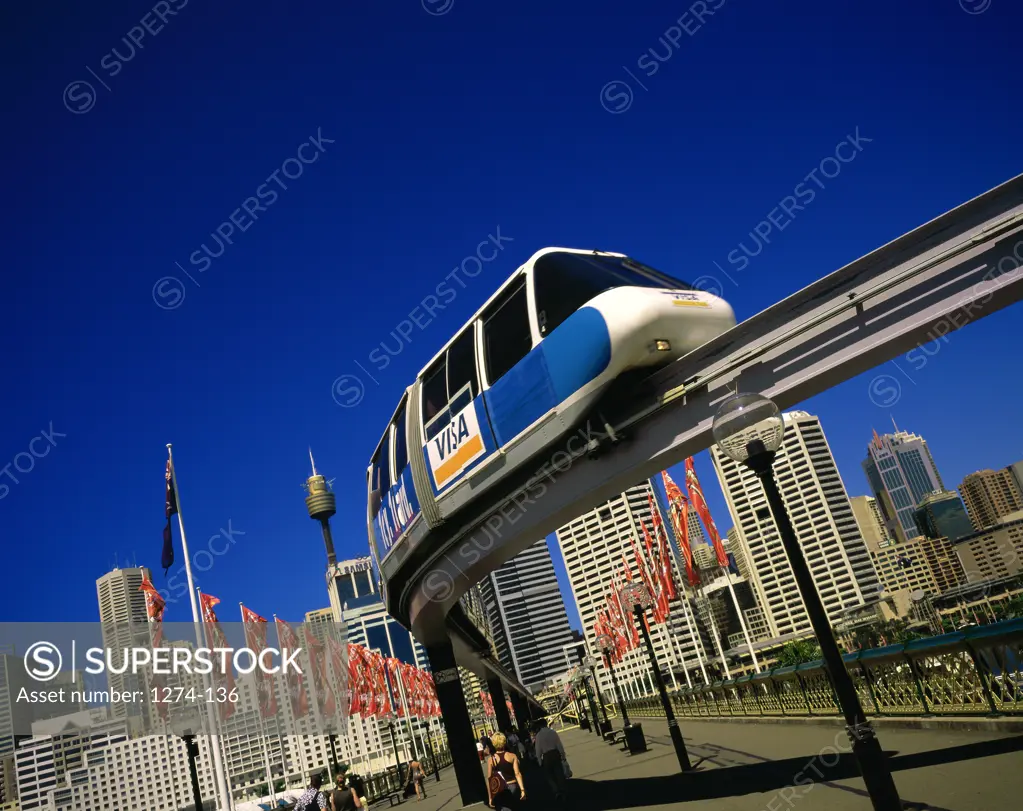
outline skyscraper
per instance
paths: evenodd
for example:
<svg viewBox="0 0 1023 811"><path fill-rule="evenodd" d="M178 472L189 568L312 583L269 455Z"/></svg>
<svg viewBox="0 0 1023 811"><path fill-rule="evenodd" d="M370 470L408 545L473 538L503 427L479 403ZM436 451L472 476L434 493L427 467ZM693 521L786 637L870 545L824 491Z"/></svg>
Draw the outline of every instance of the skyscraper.
<svg viewBox="0 0 1023 811"><path fill-rule="evenodd" d="M571 589L578 608L588 649L593 652L599 651L595 643L593 627L598 612L606 609L605 594L610 591L613 576L622 574L624 559L634 569L631 540L642 541L642 521L652 530L652 518L649 498L655 494L652 482L646 480L581 516L557 530L557 537L565 562ZM696 652L698 647L701 656L707 656L691 606L677 599L671 603L671 614L667 623L650 625L651 638L658 660L667 672L666 681L669 686L686 686L684 672L699 674ZM645 651L641 648L625 653L623 662L615 667L622 688L628 697L648 694L654 690L649 678L649 660ZM611 686L602 664L598 669L602 687L611 696ZM685 582L677 569L677 564L673 559L673 569L677 584ZM687 615L693 624L695 635L690 633Z"/></svg>
<svg viewBox="0 0 1023 811"><path fill-rule="evenodd" d="M915 519L915 509L927 494L945 489L926 441L918 435L898 430L896 425L895 433L880 436L875 432L867 448L867 455L862 464L870 487L876 498L889 535L894 539L904 541L920 535Z"/></svg>
<svg viewBox="0 0 1023 811"><path fill-rule="evenodd" d="M784 414L786 432L774 464L778 486L789 509L791 520L829 617L835 621L842 610L855 607L876 596L880 583L853 514L847 493L818 418L800 410ZM743 549L750 562L754 587L771 637L810 630L810 623L760 482L752 472L712 447L711 455Z"/></svg>
<svg viewBox="0 0 1023 811"><path fill-rule="evenodd" d="M144 593L140 590L143 578L151 580L151 572L145 567L122 569L116 568L99 578L96 582L103 644L106 649L118 650L136 647L150 647L152 642ZM147 690L143 675L125 672L119 674L108 669L107 676L110 690L119 692ZM111 712L115 719L135 713L141 714L144 705L115 701L111 706Z"/></svg>
<svg viewBox="0 0 1023 811"><path fill-rule="evenodd" d="M328 565L326 576L330 605L336 621L341 621L343 610L346 605L354 607L369 602L375 602L381 599L376 587L372 559L368 556L362 558L336 561Z"/></svg>
<svg viewBox="0 0 1023 811"><path fill-rule="evenodd" d="M924 497L917 508L915 515L920 534L933 539L946 538L953 542L972 533L973 528L964 505L955 491L941 491L932 493Z"/></svg>
<svg viewBox="0 0 1023 811"><path fill-rule="evenodd" d="M480 586L492 630L499 661L532 691L538 692L547 680L561 674L565 669L562 647L572 641L571 629L546 540L540 540L504 564L481 581Z"/></svg>
<svg viewBox="0 0 1023 811"><path fill-rule="evenodd" d="M1023 508L1023 496L1016 484L1011 467L997 470L986 469L967 475L963 480L959 489L974 529L978 531L996 525L1009 515Z"/></svg>
<svg viewBox="0 0 1023 811"><path fill-rule="evenodd" d="M892 539L888 532L882 515L876 499L870 496L858 496L850 499L850 504L858 527L866 545L872 553L892 543Z"/></svg>

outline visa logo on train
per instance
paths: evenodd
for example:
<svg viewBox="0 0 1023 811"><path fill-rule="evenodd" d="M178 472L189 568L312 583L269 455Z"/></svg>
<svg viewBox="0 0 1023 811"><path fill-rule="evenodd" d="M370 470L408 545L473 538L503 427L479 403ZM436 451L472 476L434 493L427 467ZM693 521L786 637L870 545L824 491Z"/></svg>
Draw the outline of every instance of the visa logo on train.
<svg viewBox="0 0 1023 811"><path fill-rule="evenodd" d="M409 524L414 516L420 510L417 502L414 507L410 502L409 495L410 483L407 476L403 475L398 486L394 488L385 496L383 505L378 515L378 525L386 548L389 548Z"/></svg>
<svg viewBox="0 0 1023 811"><path fill-rule="evenodd" d="M439 491L459 477L462 472L485 452L485 445L480 429L474 401L464 409L455 415L445 427L427 443L427 457L437 490Z"/></svg>

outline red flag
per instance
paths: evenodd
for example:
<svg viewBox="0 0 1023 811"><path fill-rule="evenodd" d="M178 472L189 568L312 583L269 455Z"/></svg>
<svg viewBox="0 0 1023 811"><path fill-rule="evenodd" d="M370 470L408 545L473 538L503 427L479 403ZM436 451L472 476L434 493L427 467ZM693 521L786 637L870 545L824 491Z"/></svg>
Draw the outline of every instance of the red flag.
<svg viewBox="0 0 1023 811"><path fill-rule="evenodd" d="M161 647L163 633L162 629L163 617L165 609L165 601L146 576L144 576L139 590L144 592L148 617L153 628L153 648ZM168 703L165 691L166 682L162 675L154 673L150 675L155 694L155 703L160 716L165 721L168 717Z"/></svg>
<svg viewBox="0 0 1023 811"><path fill-rule="evenodd" d="M374 702L374 714L378 716L386 715L392 713L392 706L386 680L384 660L381 654L377 651L369 651L370 671L373 686Z"/></svg>
<svg viewBox="0 0 1023 811"><path fill-rule="evenodd" d="M208 648L230 648L225 635L219 624L218 619L213 609L220 603L220 599L206 593L201 593L200 598L202 619L205 627ZM231 664L227 663L224 673L217 673L215 669L212 678L217 687L216 694L213 699L219 703L221 717L226 720L235 712L235 704L229 697L235 687L233 669Z"/></svg>
<svg viewBox="0 0 1023 811"><path fill-rule="evenodd" d="M361 659L359 646L348 642L348 672L349 694L349 713L354 714L361 713L364 708L362 700L362 681L359 668Z"/></svg>
<svg viewBox="0 0 1023 811"><path fill-rule="evenodd" d="M722 541L714 523L700 486L695 470L693 457L689 457L686 461L687 490L691 501L704 525L716 554L719 566L727 568L729 563Z"/></svg>
<svg viewBox="0 0 1023 811"><path fill-rule="evenodd" d="M243 625L245 631L246 645L253 651L259 653L267 648L267 620L249 609L242 605L241 610ZM257 670L256 682L260 711L262 717L271 717L277 713L277 698L272 674Z"/></svg>
<svg viewBox="0 0 1023 811"><path fill-rule="evenodd" d="M688 513L688 501L666 471L662 471L662 475L668 495L670 511L669 515L678 541L686 571L688 581L691 586L697 586L700 582L699 573L694 565L689 536Z"/></svg>
<svg viewBox="0 0 1023 811"><path fill-rule="evenodd" d="M658 507L652 497L648 497L652 514L657 545L659 549L661 569L661 577L665 586L668 600L674 600L678 595L674 579L670 542L667 537L667 533L663 524Z"/></svg>
<svg viewBox="0 0 1023 811"><path fill-rule="evenodd" d="M303 675L290 668L285 675L287 690L290 698L293 714L296 719L305 716L309 710L309 703ZM290 625L276 617L275 621L282 650L294 651L300 649L301 645L295 632Z"/></svg>
<svg viewBox="0 0 1023 811"><path fill-rule="evenodd" d="M344 716L350 701L349 678L350 673L346 659L346 651L333 636L327 635L327 656L329 667L329 688L334 698L334 702L340 716Z"/></svg>
<svg viewBox="0 0 1023 811"><path fill-rule="evenodd" d="M650 574L652 582L656 585L654 617L656 623L664 622L669 615L670 609L667 599L667 590L663 578L663 567L660 563L654 550L649 533L644 522L642 526L644 537L645 549L650 566Z"/></svg>
<svg viewBox="0 0 1023 811"><path fill-rule="evenodd" d="M303 631L309 656L310 668L310 681L311 689L321 716L325 718L333 716L336 710L336 704L334 700L333 693L328 687L327 674L327 663L324 651L323 645L312 631L307 623L303 627Z"/></svg>

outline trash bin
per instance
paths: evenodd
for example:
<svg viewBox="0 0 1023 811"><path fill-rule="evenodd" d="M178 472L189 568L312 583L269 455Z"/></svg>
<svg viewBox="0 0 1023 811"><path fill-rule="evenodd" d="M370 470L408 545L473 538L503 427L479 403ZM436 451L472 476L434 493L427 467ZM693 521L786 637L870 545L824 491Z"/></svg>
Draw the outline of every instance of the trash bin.
<svg viewBox="0 0 1023 811"><path fill-rule="evenodd" d="M604 736L608 735L612 730L612 723L608 720L602 720L599 724L599 730L601 735Z"/></svg>
<svg viewBox="0 0 1023 811"><path fill-rule="evenodd" d="M624 729L626 747L631 754L635 754L647 751L647 747L642 727L642 724L632 724Z"/></svg>

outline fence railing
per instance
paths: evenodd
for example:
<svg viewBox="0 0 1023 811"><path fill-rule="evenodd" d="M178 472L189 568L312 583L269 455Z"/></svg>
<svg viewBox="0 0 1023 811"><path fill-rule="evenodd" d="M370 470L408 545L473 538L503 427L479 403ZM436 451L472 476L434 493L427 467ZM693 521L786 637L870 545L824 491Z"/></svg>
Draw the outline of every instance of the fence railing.
<svg viewBox="0 0 1023 811"><path fill-rule="evenodd" d="M363 777L365 782L367 798L372 804L392 793L402 791L407 779L406 771L409 764L404 763L399 773L397 766L390 767L387 771ZM436 758L437 769L442 769L452 764L451 754L447 748L438 749L434 743L433 757L428 754L422 755L419 759L425 773L430 776L434 771L434 758Z"/></svg>
<svg viewBox="0 0 1023 811"><path fill-rule="evenodd" d="M934 715L1023 715L1023 617L907 643L849 653L844 658L866 714L878 716ZM830 679L822 661L778 668L726 681L669 693L676 715L692 717L768 716L834 716L840 713ZM652 717L665 715L659 699L655 696L626 701L629 714Z"/></svg>

